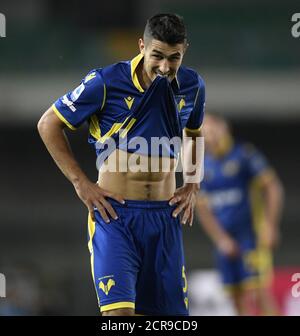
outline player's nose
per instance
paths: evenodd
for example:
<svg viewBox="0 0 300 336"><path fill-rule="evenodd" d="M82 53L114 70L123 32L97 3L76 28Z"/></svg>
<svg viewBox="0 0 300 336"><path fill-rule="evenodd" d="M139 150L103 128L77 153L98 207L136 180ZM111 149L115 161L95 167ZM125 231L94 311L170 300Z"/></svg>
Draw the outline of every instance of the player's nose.
<svg viewBox="0 0 300 336"><path fill-rule="evenodd" d="M162 60L159 66L159 73L162 75L168 75L170 71L170 69L169 62L166 60Z"/></svg>

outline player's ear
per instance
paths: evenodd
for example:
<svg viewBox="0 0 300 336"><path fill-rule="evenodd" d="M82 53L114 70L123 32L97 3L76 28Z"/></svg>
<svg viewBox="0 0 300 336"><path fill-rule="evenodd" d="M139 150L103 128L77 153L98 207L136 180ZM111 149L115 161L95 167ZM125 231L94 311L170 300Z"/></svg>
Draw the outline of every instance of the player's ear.
<svg viewBox="0 0 300 336"><path fill-rule="evenodd" d="M144 41L141 37L138 42L139 48L141 54L144 54L145 46L145 45Z"/></svg>

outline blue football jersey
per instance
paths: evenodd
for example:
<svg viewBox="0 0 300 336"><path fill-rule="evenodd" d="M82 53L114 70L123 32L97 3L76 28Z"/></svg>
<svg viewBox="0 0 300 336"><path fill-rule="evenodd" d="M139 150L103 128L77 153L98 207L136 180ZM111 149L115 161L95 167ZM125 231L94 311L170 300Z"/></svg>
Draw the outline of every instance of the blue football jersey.
<svg viewBox="0 0 300 336"><path fill-rule="evenodd" d="M139 154L145 154L157 156L165 156L163 148L155 153L151 153L151 138L158 138L172 139L177 137L181 138L183 128L194 130L200 129L203 119L205 100L205 88L203 79L193 70L183 66L179 68L176 78L170 83L166 78L158 76L152 83L148 89L144 90L139 83L136 72L137 66L143 59L143 55L140 54L130 61L121 62L102 68L93 70L85 77L77 88L61 97L54 103L53 108L58 117L70 128L74 130L87 120L89 124L89 141L95 148L98 156L106 150L105 144L111 139L115 140L117 148L124 149L128 152L137 152L139 147L134 140L138 137L143 137L147 142L147 153L139 152ZM172 158L177 157L180 149L169 146L167 152ZM168 146L167 141L162 146ZM110 155L107 151L106 158ZM126 140L125 144L122 139Z"/></svg>
<svg viewBox="0 0 300 336"><path fill-rule="evenodd" d="M201 193L208 198L210 207L220 223L225 229L236 237L240 237L244 234L254 233L255 229L253 221L251 198L250 190L252 183L256 177L270 169L266 158L250 144L237 143L232 146L228 153L219 158L214 157L206 153L204 162L205 170L204 180L201 184Z"/></svg>

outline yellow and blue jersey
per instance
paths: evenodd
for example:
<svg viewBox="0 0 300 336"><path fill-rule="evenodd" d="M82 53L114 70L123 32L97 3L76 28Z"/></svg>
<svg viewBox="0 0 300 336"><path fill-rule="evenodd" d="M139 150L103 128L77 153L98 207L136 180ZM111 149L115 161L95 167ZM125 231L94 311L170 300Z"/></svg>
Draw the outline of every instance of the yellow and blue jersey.
<svg viewBox="0 0 300 336"><path fill-rule="evenodd" d="M188 315L187 283L185 271L181 225L178 218L173 218L172 213L175 206L170 206L168 201L147 201L127 200L123 206L111 199L109 201L117 211L119 218L108 224L103 220L99 212L95 209L96 221L89 220L89 245L93 278L101 311L122 308L133 308L138 313L150 315ZM146 139L148 155L177 157L180 150L167 144L156 153L152 153L151 142L152 138L166 139L181 138L183 129L198 130L202 124L205 100L205 89L203 80L195 71L183 66L179 68L176 78L171 82L160 76L155 79L148 89L144 90L137 79L137 67L143 60L143 56L139 55L130 61L121 62L99 69L93 70L85 77L77 88L58 99L53 106L54 113L69 127L74 130L87 120L89 124L89 141L95 148L98 161L103 162L110 155L105 146L112 138L119 149L125 149L122 139L127 139L127 152L136 152L140 149L128 146L138 137Z"/></svg>
<svg viewBox="0 0 300 336"><path fill-rule="evenodd" d="M182 66L178 70L176 77L170 84L166 78L158 76L152 83L148 89L144 90L139 83L136 72L138 64L144 60L141 54L130 61L121 62L102 68L93 70L85 77L77 88L61 97L54 103L53 108L58 117L70 128L74 130L87 120L89 124L89 143L94 145L98 156L104 152L104 146L98 146L113 138L116 142L118 147L122 149L124 145L121 140L127 136L127 144L136 137L144 137L148 143L148 155L165 156L161 150L157 153L151 153L151 137L171 139L175 137L181 137L183 128L196 130L201 127L205 102L205 88L203 79L192 69ZM178 156L179 150L169 147L167 153L172 158ZM127 152L136 152L137 148L130 149L127 145Z"/></svg>
<svg viewBox="0 0 300 336"><path fill-rule="evenodd" d="M253 224L252 209L250 190L252 183L256 177L270 169L269 165L265 157L250 144L236 143L231 148L225 155L217 158L209 154L205 154L204 167L205 165L205 175L201 187L202 194L207 198L210 206L214 214L217 218L220 224L229 232L238 234L244 232L251 233L254 228Z"/></svg>
<svg viewBox="0 0 300 336"><path fill-rule="evenodd" d="M228 257L216 250L217 265L226 285L257 284L262 282L269 276L271 265L271 257L269 251L264 250L259 244L258 236L264 219L263 217L262 200L257 198L261 193L257 187L260 177L271 173L272 171L265 157L256 149L252 145L243 143L234 143L225 155L219 157L215 157L209 154L205 154L205 174L203 182L201 184L201 193L205 196L212 211L219 223L238 243L242 254L237 258L233 259Z"/></svg>

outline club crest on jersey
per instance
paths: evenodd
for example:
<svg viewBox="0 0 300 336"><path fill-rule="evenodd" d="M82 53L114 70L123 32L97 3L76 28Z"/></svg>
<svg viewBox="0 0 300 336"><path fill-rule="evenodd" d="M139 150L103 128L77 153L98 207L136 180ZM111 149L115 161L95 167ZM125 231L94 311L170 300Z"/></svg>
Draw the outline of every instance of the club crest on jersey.
<svg viewBox="0 0 300 336"><path fill-rule="evenodd" d="M110 278L105 285L103 281L100 281L99 286L99 287L107 296L109 293L109 292L114 285L115 287L115 282L114 280Z"/></svg>
<svg viewBox="0 0 300 336"><path fill-rule="evenodd" d="M178 105L178 109L180 113L182 109L185 105L186 105L185 100L182 98L179 103Z"/></svg>
<svg viewBox="0 0 300 336"><path fill-rule="evenodd" d="M237 174L240 168L239 162L234 160L230 160L223 165L222 170L224 176L233 176Z"/></svg>

